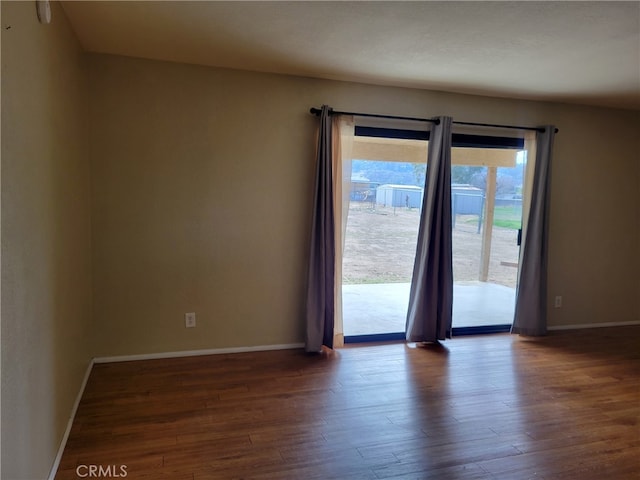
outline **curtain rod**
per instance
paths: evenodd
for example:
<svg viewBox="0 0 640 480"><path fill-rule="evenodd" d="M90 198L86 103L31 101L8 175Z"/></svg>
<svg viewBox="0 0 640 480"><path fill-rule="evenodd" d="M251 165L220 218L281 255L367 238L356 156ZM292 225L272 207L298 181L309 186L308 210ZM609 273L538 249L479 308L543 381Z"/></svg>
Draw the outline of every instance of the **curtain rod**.
<svg viewBox="0 0 640 480"><path fill-rule="evenodd" d="M396 116L391 115L373 114L350 112L338 111L331 109L329 113L331 115L350 115L364 117L368 117L388 119L405 120L415 121L422 122L428 122L433 123L437 125L440 123L439 119L432 119L412 117ZM310 108L310 113L314 115L319 116L321 112L321 109L314 107Z"/></svg>
<svg viewBox="0 0 640 480"><path fill-rule="evenodd" d="M349 115L365 117L369 117L390 119L407 120L423 122L430 122L439 125L439 119L433 119L410 117L361 113L330 110L330 114L343 115ZM453 124L472 126L499 128L544 132L544 128L538 127L530 127L507 125L480 123L456 121L452 121ZM319 116L322 110L313 106L309 112L314 115ZM558 133L559 130L556 128L554 133Z"/></svg>

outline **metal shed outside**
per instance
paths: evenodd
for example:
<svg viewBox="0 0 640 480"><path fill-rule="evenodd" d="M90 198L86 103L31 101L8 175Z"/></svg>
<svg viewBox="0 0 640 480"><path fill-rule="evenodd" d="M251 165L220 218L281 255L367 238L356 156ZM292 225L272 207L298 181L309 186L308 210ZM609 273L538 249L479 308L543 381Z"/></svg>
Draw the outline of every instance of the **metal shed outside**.
<svg viewBox="0 0 640 480"><path fill-rule="evenodd" d="M384 206L397 207L420 208L422 204L423 188L417 186L411 185L384 184L378 187L376 194L376 204Z"/></svg>

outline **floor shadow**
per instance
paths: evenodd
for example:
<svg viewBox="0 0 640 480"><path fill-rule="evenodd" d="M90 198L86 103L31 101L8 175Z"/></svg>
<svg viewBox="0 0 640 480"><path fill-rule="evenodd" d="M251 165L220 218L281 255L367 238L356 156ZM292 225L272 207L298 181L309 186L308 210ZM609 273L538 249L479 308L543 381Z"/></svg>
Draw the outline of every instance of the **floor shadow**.
<svg viewBox="0 0 640 480"><path fill-rule="evenodd" d="M513 343L513 348L541 349L547 351L554 350L560 353L574 357L579 356L600 357L605 358L612 362L627 362L631 365L640 360L640 351L637 347L640 343L640 325L635 326L608 327L574 330L558 330L549 332L547 336L534 337L518 336L518 341ZM636 368L640 368L640 365L636 364Z"/></svg>

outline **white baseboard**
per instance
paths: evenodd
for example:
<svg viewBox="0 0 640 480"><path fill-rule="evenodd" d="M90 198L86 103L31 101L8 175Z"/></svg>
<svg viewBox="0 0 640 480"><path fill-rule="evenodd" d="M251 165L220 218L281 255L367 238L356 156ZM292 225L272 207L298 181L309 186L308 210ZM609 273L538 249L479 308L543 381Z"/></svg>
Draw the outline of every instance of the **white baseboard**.
<svg viewBox="0 0 640 480"><path fill-rule="evenodd" d="M266 345L258 346L235 347L212 349L166 352L144 354L102 357L97 357L93 359L93 363L107 363L131 361L172 358L195 356L235 353L241 353L263 351L281 350L303 348L304 343L297 343L293 344Z"/></svg>
<svg viewBox="0 0 640 480"><path fill-rule="evenodd" d="M84 377L72 409L65 432L48 478L48 480L54 480L70 433L77 411L94 364L93 358L89 363Z"/></svg>
<svg viewBox="0 0 640 480"><path fill-rule="evenodd" d="M640 325L640 321L629 321L627 322L617 322L595 323L585 324L565 325L551 326L546 329L550 331L559 330L587 329L588 328L615 327L626 326Z"/></svg>

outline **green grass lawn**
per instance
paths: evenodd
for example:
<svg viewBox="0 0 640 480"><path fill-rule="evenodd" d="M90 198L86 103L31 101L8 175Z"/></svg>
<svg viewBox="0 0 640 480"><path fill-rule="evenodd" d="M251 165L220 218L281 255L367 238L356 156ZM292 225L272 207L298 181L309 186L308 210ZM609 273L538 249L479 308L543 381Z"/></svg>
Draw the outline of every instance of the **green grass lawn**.
<svg viewBox="0 0 640 480"><path fill-rule="evenodd" d="M521 228L522 207L518 206L496 206L494 210L494 217L493 226L516 230ZM468 219L464 222L469 223L477 223L477 217Z"/></svg>
<svg viewBox="0 0 640 480"><path fill-rule="evenodd" d="M494 220L493 225L496 226L516 230L521 228L522 210L521 206L496 206L494 212Z"/></svg>

